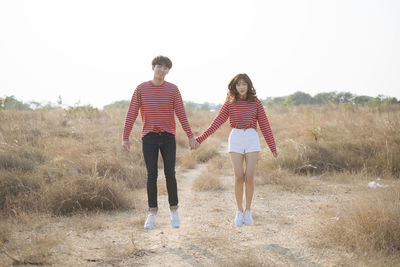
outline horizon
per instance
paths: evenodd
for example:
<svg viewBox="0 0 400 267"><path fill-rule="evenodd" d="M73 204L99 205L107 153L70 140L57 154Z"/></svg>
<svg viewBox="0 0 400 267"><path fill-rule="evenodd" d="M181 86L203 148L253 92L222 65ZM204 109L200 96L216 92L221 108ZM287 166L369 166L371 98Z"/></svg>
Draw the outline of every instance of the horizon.
<svg viewBox="0 0 400 267"><path fill-rule="evenodd" d="M48 105L55 108L59 107L63 108L70 107L89 106L100 109L104 109L104 107L124 101L129 104L130 99L122 99L111 102L106 104L102 106L95 106L89 103L85 104L82 104L78 102L72 105L64 104L62 100L62 96L55 102L48 101L40 102L34 100L28 101L24 101L19 99L12 95L7 96L0 96L0 99L8 97L13 97L17 101L21 102L23 104L29 105L34 110L36 109L31 106L38 103L40 105L36 108L42 108ZM330 92L321 92L313 95L309 94L314 99L318 94L333 93L339 94L342 93L350 93L354 97L368 97L372 99L380 98L382 99L395 98L398 102L400 99L393 96L385 95L380 94L375 96L353 94L353 93L345 91L332 91ZM182 99L184 103L192 103L198 105L204 105L208 104L212 106L218 106L224 103L208 102L209 101L201 102L196 102L189 100ZM270 97L268 96L264 98L258 98L262 101L266 101L270 99L282 98L286 98L291 96L296 93L300 92L301 93L306 93L301 91L297 91L292 94L283 96ZM61 99L61 103L57 103L60 101Z"/></svg>

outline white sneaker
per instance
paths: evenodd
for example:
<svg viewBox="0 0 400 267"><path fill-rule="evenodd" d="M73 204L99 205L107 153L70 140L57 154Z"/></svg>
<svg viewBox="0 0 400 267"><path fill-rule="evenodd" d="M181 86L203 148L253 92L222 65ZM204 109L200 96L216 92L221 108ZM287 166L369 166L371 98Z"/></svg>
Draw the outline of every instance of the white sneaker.
<svg viewBox="0 0 400 267"><path fill-rule="evenodd" d="M177 228L180 226L180 221L178 213L178 211L176 210L172 211L170 211L171 223L172 227Z"/></svg>
<svg viewBox="0 0 400 267"><path fill-rule="evenodd" d="M243 211L236 211L235 224L235 225L239 227L243 225Z"/></svg>
<svg viewBox="0 0 400 267"><path fill-rule="evenodd" d="M244 215L244 224L247 225L251 225L253 222L252 215L252 211L250 210L245 210Z"/></svg>
<svg viewBox="0 0 400 267"><path fill-rule="evenodd" d="M157 215L152 213L150 213L147 218L145 223L144 226L145 229L152 229L154 225L155 221Z"/></svg>

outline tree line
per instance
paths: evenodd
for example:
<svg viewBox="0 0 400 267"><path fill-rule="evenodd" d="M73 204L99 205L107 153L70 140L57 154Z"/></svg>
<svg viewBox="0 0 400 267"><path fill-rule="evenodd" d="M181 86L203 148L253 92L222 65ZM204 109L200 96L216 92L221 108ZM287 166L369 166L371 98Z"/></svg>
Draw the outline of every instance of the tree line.
<svg viewBox="0 0 400 267"><path fill-rule="evenodd" d="M380 95L374 97L362 95L360 96L353 94L349 92L327 92L319 93L312 97L310 94L298 91L290 95L281 97L268 97L262 102L268 106L277 106L281 105L286 106L313 105L338 104L353 104L359 106L376 106L390 104L399 104L400 102L395 97Z"/></svg>
<svg viewBox="0 0 400 267"><path fill-rule="evenodd" d="M268 97L265 99L261 99L264 105L269 106L284 106L286 107L304 105L346 104L350 104L360 106L368 106L375 107L383 105L398 105L400 102L397 98L389 96L379 95L375 97L367 96L363 95L359 96L348 92L327 92L319 93L314 96L300 91L298 91L290 95L278 97ZM67 106L62 104L61 95L58 99L57 104L50 103L42 104L38 102L32 101L25 103L17 99L13 96L7 96L5 97L0 97L0 109L31 110L51 109L62 108L69 112L78 111L97 111L97 108L95 108L90 105L79 105L79 102L73 106ZM205 102L201 104L189 101L185 101L185 106L192 110L214 110L219 109L222 105ZM128 108L130 101L128 100L119 100L103 107L104 109L113 108Z"/></svg>

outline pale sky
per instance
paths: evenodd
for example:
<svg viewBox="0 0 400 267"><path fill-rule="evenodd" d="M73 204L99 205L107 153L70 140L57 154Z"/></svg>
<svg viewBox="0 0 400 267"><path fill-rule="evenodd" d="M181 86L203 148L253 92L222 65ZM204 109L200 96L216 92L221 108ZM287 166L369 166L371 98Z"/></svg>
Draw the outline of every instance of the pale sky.
<svg viewBox="0 0 400 267"><path fill-rule="evenodd" d="M100 108L117 100L130 100L133 91L140 82L152 80L151 60L158 55L168 56L174 65L165 79L179 86L184 101L222 103L225 99L228 83L236 73L246 73L250 76L260 98L283 96L301 91L314 95L320 92L339 91L348 91L354 94L374 96L381 94L400 98L400 0L312 0L308 1L296 0L262 1L214 0L192 1L188 0L106 1L93 0L43 1L0 0L0 97L13 95L24 102L32 101L56 103L60 94L66 105L89 104Z"/></svg>

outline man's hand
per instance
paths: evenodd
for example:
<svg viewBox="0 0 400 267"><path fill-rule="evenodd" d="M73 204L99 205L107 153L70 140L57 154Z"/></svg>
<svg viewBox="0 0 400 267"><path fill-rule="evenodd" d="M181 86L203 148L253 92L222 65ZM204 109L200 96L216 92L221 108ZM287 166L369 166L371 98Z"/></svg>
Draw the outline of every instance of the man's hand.
<svg viewBox="0 0 400 267"><path fill-rule="evenodd" d="M271 153L273 154L274 158L278 159L276 158L278 158L278 153L276 152Z"/></svg>
<svg viewBox="0 0 400 267"><path fill-rule="evenodd" d="M192 150L195 149L197 149L200 145L195 139L194 137L190 138L189 139L189 145Z"/></svg>
<svg viewBox="0 0 400 267"><path fill-rule="evenodd" d="M123 151L130 152L130 145L129 141L124 141L126 140L122 141L122 147Z"/></svg>

